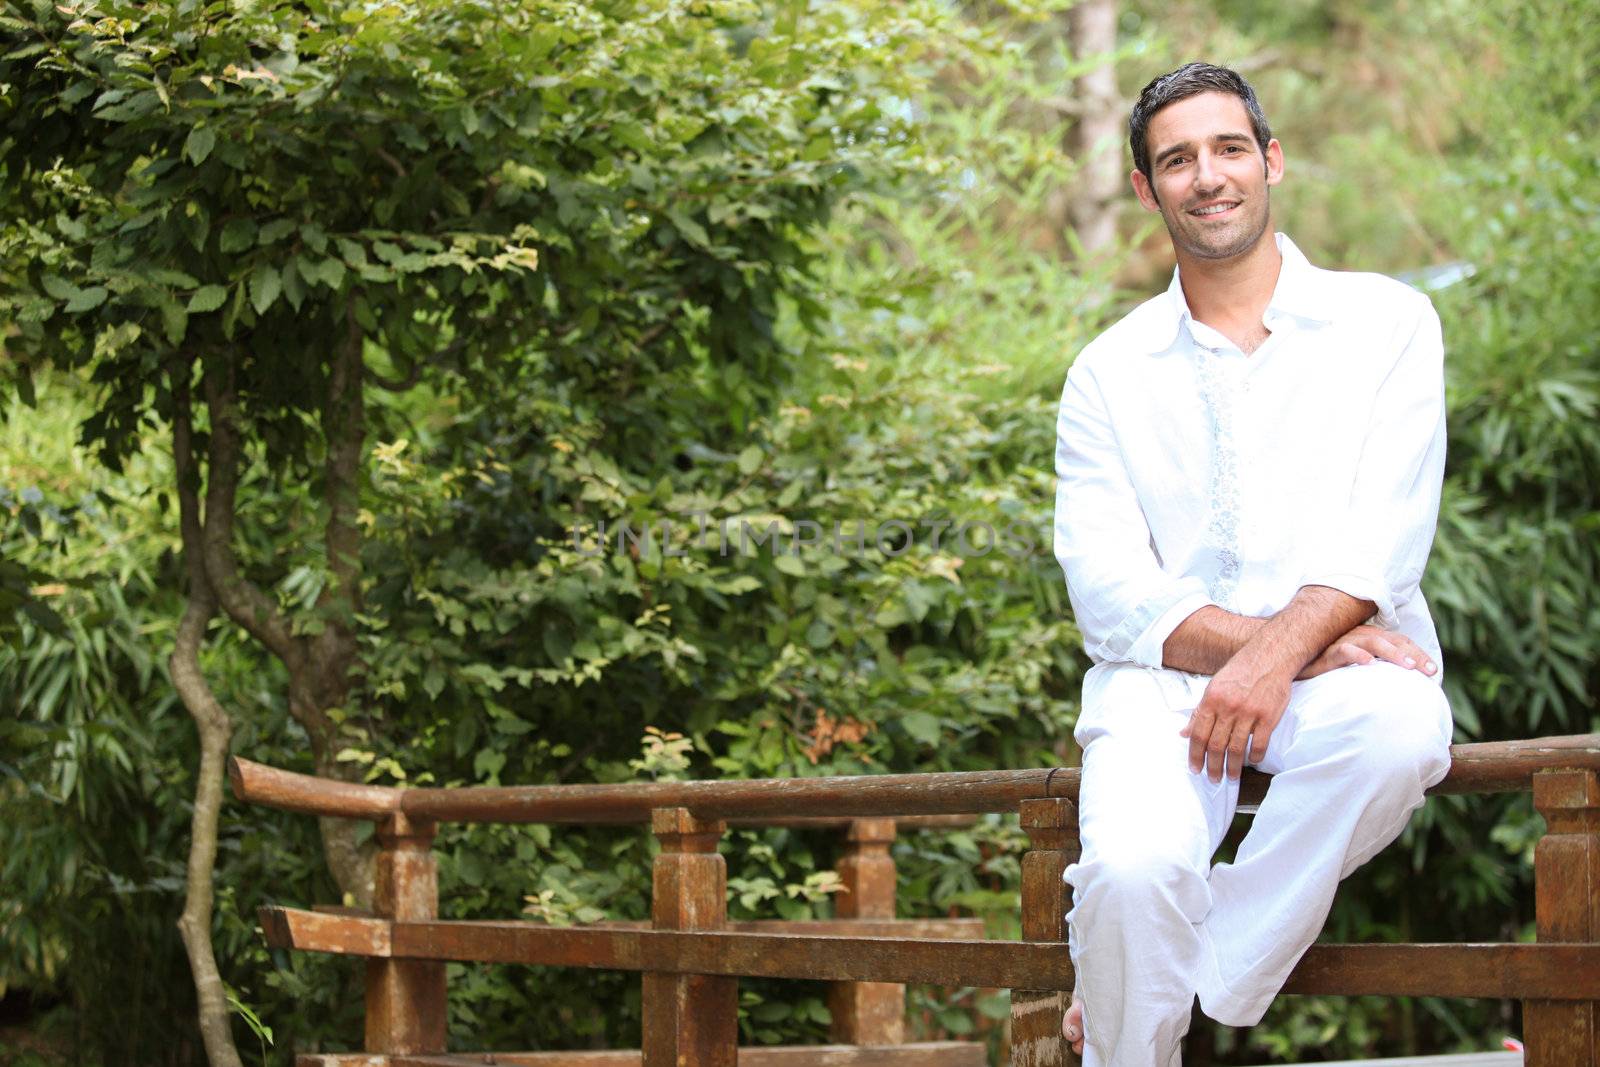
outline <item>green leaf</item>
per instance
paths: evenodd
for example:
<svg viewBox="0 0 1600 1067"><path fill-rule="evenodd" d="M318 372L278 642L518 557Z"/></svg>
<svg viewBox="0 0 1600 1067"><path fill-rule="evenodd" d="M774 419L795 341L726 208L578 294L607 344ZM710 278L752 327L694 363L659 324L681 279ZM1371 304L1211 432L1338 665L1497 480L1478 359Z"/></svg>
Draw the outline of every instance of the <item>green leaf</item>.
<svg viewBox="0 0 1600 1067"><path fill-rule="evenodd" d="M737 462L740 473L744 475L750 475L760 468L763 457L763 453L760 447L756 445L751 445L740 451Z"/></svg>
<svg viewBox="0 0 1600 1067"><path fill-rule="evenodd" d="M711 242L708 233L698 222L691 218L679 208L667 208L666 214L677 230L693 244L703 247L709 247Z"/></svg>
<svg viewBox="0 0 1600 1067"><path fill-rule="evenodd" d="M300 310L305 294L305 284L296 268L297 258L292 258L282 267L281 278L283 294L296 311Z"/></svg>
<svg viewBox="0 0 1600 1067"><path fill-rule="evenodd" d="M278 270L267 262L258 262L253 271L249 281L251 303L257 314L263 314L275 301L281 290L281 276Z"/></svg>
<svg viewBox="0 0 1600 1067"><path fill-rule="evenodd" d="M226 298L227 289L223 286L214 284L201 287L192 294L186 307L189 313L201 313L213 311L221 307Z"/></svg>
<svg viewBox="0 0 1600 1067"><path fill-rule="evenodd" d="M64 309L68 312L81 312L91 310L104 302L108 294L108 290L100 286L94 286L77 291L67 303Z"/></svg>
<svg viewBox="0 0 1600 1067"><path fill-rule="evenodd" d="M188 315L184 308L175 301L168 300L163 303L160 310L163 322L164 331L170 343L176 345L181 343L186 333Z"/></svg>
<svg viewBox="0 0 1600 1067"><path fill-rule="evenodd" d="M900 720L907 733L914 739L924 744L935 745L939 743L941 736L941 721L930 713L922 711L911 711L904 714Z"/></svg>
<svg viewBox="0 0 1600 1067"><path fill-rule="evenodd" d="M229 220L224 226L220 238L220 250L225 253L233 253L242 251L250 247L255 243L257 231L256 223L251 218L238 218Z"/></svg>
<svg viewBox="0 0 1600 1067"><path fill-rule="evenodd" d="M336 243L343 259L349 266L357 268L365 266L369 262L365 247L352 240L345 238L337 238Z"/></svg>
<svg viewBox="0 0 1600 1067"><path fill-rule="evenodd" d="M193 165L198 166L209 156L216 143L216 134L210 127L200 126L191 130L186 138L183 150L183 155L190 160Z"/></svg>
<svg viewBox="0 0 1600 1067"><path fill-rule="evenodd" d="M805 575L806 571L804 563L798 555L780 554L774 557L774 567L780 572L796 577L801 577Z"/></svg>
<svg viewBox="0 0 1600 1067"><path fill-rule="evenodd" d="M44 274L41 280L42 285L46 293L54 299L64 301L74 299L80 291L77 286L56 275L50 274Z"/></svg>
<svg viewBox="0 0 1600 1067"><path fill-rule="evenodd" d="M279 218L265 224L259 229L258 244L265 245L273 243L283 238L296 229L296 223L291 220Z"/></svg>
<svg viewBox="0 0 1600 1067"><path fill-rule="evenodd" d="M330 289L338 290L341 286L346 274L345 264L341 259L330 257L315 265L312 269L314 277Z"/></svg>

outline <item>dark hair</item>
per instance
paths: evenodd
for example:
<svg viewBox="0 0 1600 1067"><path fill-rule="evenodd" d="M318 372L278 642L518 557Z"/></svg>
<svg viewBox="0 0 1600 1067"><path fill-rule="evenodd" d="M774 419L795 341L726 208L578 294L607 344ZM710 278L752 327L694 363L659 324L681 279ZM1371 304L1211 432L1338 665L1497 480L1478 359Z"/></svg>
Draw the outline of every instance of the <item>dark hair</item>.
<svg viewBox="0 0 1600 1067"><path fill-rule="evenodd" d="M1147 138L1150 121L1157 112L1169 105L1205 92L1220 92L1235 96L1242 101L1248 114L1255 139L1264 154L1271 136L1269 125L1252 86L1232 69L1202 62L1191 62L1171 72L1155 78L1144 87L1130 114L1129 123L1130 146L1136 168L1153 182Z"/></svg>

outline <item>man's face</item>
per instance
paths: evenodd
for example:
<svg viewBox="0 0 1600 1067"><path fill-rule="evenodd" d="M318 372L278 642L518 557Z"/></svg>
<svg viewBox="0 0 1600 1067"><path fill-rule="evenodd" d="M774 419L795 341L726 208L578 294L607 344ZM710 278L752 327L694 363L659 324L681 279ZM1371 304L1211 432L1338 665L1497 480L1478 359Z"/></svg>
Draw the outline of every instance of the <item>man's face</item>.
<svg viewBox="0 0 1600 1067"><path fill-rule="evenodd" d="M1283 175L1282 150L1275 138L1269 141L1265 154L1255 140L1244 103L1232 94L1208 91L1169 105L1152 116L1147 137L1152 176L1148 181L1138 169L1131 174L1135 190L1146 209L1160 212L1176 249L1201 259L1220 260L1235 257L1255 246L1270 225L1269 187L1278 183Z"/></svg>

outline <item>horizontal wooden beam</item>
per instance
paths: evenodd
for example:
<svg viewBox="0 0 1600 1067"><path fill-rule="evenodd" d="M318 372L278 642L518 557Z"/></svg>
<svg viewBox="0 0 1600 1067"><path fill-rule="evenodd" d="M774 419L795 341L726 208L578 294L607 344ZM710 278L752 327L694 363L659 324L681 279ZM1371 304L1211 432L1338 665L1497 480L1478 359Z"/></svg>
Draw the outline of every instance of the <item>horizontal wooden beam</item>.
<svg viewBox="0 0 1600 1067"><path fill-rule="evenodd" d="M831 830L844 830L857 820L849 816L807 816L769 817L762 818L732 817L724 820L731 828L777 828ZM973 814L953 814L949 815L903 815L894 818L898 830L904 831L954 829L969 827L977 824L978 816Z"/></svg>
<svg viewBox="0 0 1600 1067"><path fill-rule="evenodd" d="M1046 796L1047 783L1058 797L1076 789L1076 770L1038 769L747 780L721 780L582 785L405 790L401 809L414 818L466 822L586 824L647 822L653 808L683 807L704 818L787 818L807 815L878 817L930 814L974 814L1015 811L1023 799Z"/></svg>
<svg viewBox="0 0 1600 1067"><path fill-rule="evenodd" d="M302 910L269 905L258 908L258 917L266 943L274 948L359 956L367 958L392 958L392 921L363 915Z"/></svg>
<svg viewBox="0 0 1600 1067"><path fill-rule="evenodd" d="M975 1042L921 1042L890 1046L865 1047L834 1045L753 1047L738 1050L738 1067L985 1067L987 1059L983 1044ZM481 1067L488 1063L503 1067L641 1067L641 1053L637 1050L578 1050L572 1051L506 1052L433 1055L414 1054L387 1056L359 1053L300 1055L296 1061L297 1067Z"/></svg>
<svg viewBox="0 0 1600 1067"><path fill-rule="evenodd" d="M318 907L310 911L267 905L258 912L266 943L275 948L383 958L393 957L390 922L357 909ZM741 920L727 923L728 932L809 937L872 937L961 940L983 940L985 933L985 921L975 918L910 918L904 919ZM653 929L649 921L616 920L585 924L572 929L599 931ZM549 928L543 924L521 923L539 929Z"/></svg>
<svg viewBox="0 0 1600 1067"><path fill-rule="evenodd" d="M811 920L731 920L724 927L728 932L782 934L800 936L835 936L983 940L985 936L985 922L980 918L836 919ZM614 920L583 924L582 929L653 929L649 921Z"/></svg>
<svg viewBox="0 0 1600 1067"><path fill-rule="evenodd" d="M731 932L693 932L583 927L558 928L530 922L444 921L398 923L279 909L281 915L262 922L274 947L357 955L456 961L833 981L912 982L951 986L1071 990L1073 977L1067 951L1059 942L1043 942ZM1504 999L1600 1000L1600 944L1519 944L1315 945L1306 953L1284 989L1291 994L1433 996ZM388 942L378 930L362 936L343 926L388 926Z"/></svg>
<svg viewBox="0 0 1600 1067"><path fill-rule="evenodd" d="M367 786L296 774L234 757L229 764L234 793L242 800L312 814L381 819L400 811L414 819L439 821L564 824L647 823L654 808L685 807L706 818L738 819L748 825L816 818L831 826L853 817L946 816L1015 811L1024 799L1077 796L1079 769L1062 768L782 779L403 789ZM1541 769L1600 769L1600 733L1562 737L1453 746L1451 773L1430 791L1436 795L1529 790L1532 775ZM1271 779L1248 769L1241 784L1240 805L1258 805Z"/></svg>
<svg viewBox="0 0 1600 1067"><path fill-rule="evenodd" d="M402 789L359 784L287 771L237 757L230 757L227 764L229 780L235 797L246 802L302 813L379 820L399 812Z"/></svg>

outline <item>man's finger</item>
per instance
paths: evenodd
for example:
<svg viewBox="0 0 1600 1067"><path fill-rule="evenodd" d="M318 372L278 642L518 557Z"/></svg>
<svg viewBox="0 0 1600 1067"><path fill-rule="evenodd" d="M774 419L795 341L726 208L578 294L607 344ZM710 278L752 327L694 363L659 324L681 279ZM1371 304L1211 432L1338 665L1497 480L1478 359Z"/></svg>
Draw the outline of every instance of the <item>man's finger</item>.
<svg viewBox="0 0 1600 1067"><path fill-rule="evenodd" d="M1264 726L1258 724L1252 733L1249 754L1250 761L1258 763L1265 758L1273 728Z"/></svg>
<svg viewBox="0 0 1600 1067"><path fill-rule="evenodd" d="M1223 772L1224 760L1233 731L1238 728L1237 722L1219 721L1213 728L1205 748L1208 775L1213 784L1220 783Z"/></svg>
<svg viewBox="0 0 1600 1067"><path fill-rule="evenodd" d="M1199 773L1203 766L1204 756L1212 731L1214 716L1202 702L1201 707L1197 708L1187 727L1190 741L1189 764L1191 772Z"/></svg>
<svg viewBox="0 0 1600 1067"><path fill-rule="evenodd" d="M1413 641L1403 635L1396 634L1389 639L1393 642L1399 644L1402 648L1414 662L1410 665L1426 674L1432 674L1436 672L1437 666L1427 654Z"/></svg>
<svg viewBox="0 0 1600 1067"><path fill-rule="evenodd" d="M1375 657L1366 648L1354 641L1346 641L1339 645L1345 659L1345 665L1364 665L1372 662Z"/></svg>
<svg viewBox="0 0 1600 1067"><path fill-rule="evenodd" d="M1226 773L1232 780L1239 780L1245 760L1246 750L1251 731L1250 723L1240 721L1234 725L1227 747Z"/></svg>
<svg viewBox="0 0 1600 1067"><path fill-rule="evenodd" d="M1383 637L1374 637L1369 639L1368 650L1378 658L1408 669L1413 668L1417 665L1416 659L1395 643Z"/></svg>

